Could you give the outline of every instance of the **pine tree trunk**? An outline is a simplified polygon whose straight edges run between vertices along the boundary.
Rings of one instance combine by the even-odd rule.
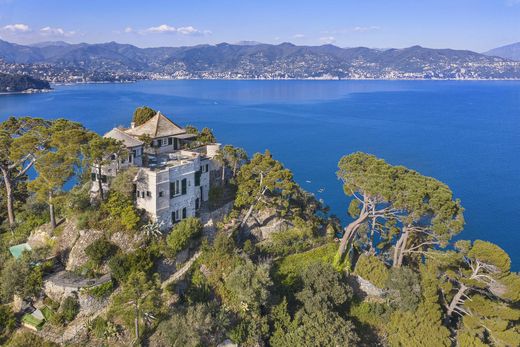
[[[225,165],[226,164],[222,163],[222,178],[221,176],[222,185],[224,185],[225,179]]]
[[[465,301],[462,298],[465,292],[468,288],[463,284],[461,284],[461,286],[458,291],[453,298],[448,308],[447,313],[448,320],[450,319],[455,311],[456,307]]]
[[[139,343],[139,309],[137,303],[135,306],[135,313],[134,326],[136,338],[137,343]],[[137,298],[136,300],[138,300]]]
[[[393,267],[398,268],[402,266],[404,254],[408,240],[409,234],[409,229],[406,227],[403,228],[403,233],[396,245],[394,250],[393,261]]]
[[[56,223],[55,212],[53,203],[52,198],[52,192],[50,192],[49,195],[49,202],[48,200],[49,206],[50,218],[51,228],[54,230],[56,227]]]
[[[342,260],[347,250],[347,247],[353,239],[360,225],[366,221],[368,217],[368,213],[366,212],[364,207],[358,218],[349,224],[346,228],[342,238],[340,244],[338,251],[338,255]]]
[[[101,201],[102,200],[104,200],[104,196],[102,184],[102,172],[101,165],[98,165],[98,173],[97,177],[98,183],[98,187]]]
[[[9,171],[2,167],[1,170],[4,181],[5,190],[6,194],[6,205],[8,214],[8,218],[9,226],[13,227],[15,223],[14,205],[13,188],[12,183],[10,179]]]

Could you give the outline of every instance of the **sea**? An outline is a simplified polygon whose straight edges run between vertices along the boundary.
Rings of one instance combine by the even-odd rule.
[[[520,270],[520,81],[266,81],[180,80],[176,81],[142,81],[137,83],[56,85],[51,93],[0,95],[0,122],[10,116],[61,117],[77,121],[101,134],[118,125],[128,126],[135,108],[144,104],[160,111],[179,124],[212,128],[220,143],[243,147],[250,155],[267,149],[288,168],[292,170],[298,183],[330,207],[331,212],[347,223],[349,219],[346,213],[349,201],[336,174],[338,162],[342,156],[357,151],[371,153],[393,164],[403,165],[447,183],[465,208],[466,227],[458,239],[483,239],[496,243],[510,254],[514,271]]]

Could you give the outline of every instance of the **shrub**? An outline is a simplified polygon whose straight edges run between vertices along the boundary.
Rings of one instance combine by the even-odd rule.
[[[380,288],[385,288],[389,277],[390,272],[386,265],[375,256],[368,255],[363,254],[359,258],[356,264],[354,273],[358,275],[364,279],[369,281],[376,286]]]
[[[199,219],[194,217],[190,217],[181,221],[174,226],[171,233],[167,237],[167,243],[172,254],[176,254],[183,249],[188,245],[190,240],[197,237],[201,234],[203,226]]]
[[[317,240],[312,238],[313,235],[312,228],[305,224],[303,220],[297,217],[293,228],[287,230],[275,232],[270,235],[270,239],[263,242],[258,245],[262,251],[275,255],[287,255],[304,251],[310,248],[315,244]]]
[[[296,280],[308,266],[314,263],[319,262],[332,264],[334,257],[337,252],[337,245],[334,243],[330,243],[303,253],[296,254],[285,257],[278,265],[276,274],[280,279],[282,284],[289,287],[294,285]]]
[[[91,261],[97,266],[101,265],[105,261],[107,260],[117,252],[118,248],[117,246],[113,244],[103,237],[96,240],[87,247],[86,246],[85,252]]]
[[[126,254],[119,253],[112,257],[108,263],[110,269],[113,277],[117,282],[121,283],[125,282],[129,274],[133,272],[141,271],[146,273],[150,272],[154,265],[153,260],[153,254],[143,249],[139,249],[134,252]]]
[[[127,230],[135,230],[140,219],[138,214],[133,205],[132,200],[121,193],[117,192],[112,192],[109,197],[107,201],[102,205],[103,210],[107,211],[112,221],[122,226]]]
[[[102,284],[88,289],[87,292],[92,296],[96,298],[102,298],[106,297],[112,293],[113,289],[114,289],[112,281],[108,281],[108,282]]]
[[[136,124],[134,125],[137,126],[144,124],[144,123],[152,118],[156,115],[157,111],[147,106],[141,106],[143,107],[138,107],[134,112],[132,121]]]
[[[25,347],[29,346],[40,347],[58,347],[59,345],[55,343],[48,341],[44,340],[43,338],[25,330],[22,330],[16,334],[9,342],[6,346],[9,347]]]
[[[66,298],[65,299],[61,305],[60,310],[60,312],[62,316],[66,322],[71,322],[75,318],[79,311],[79,304],[78,299],[72,296],[70,296]]]

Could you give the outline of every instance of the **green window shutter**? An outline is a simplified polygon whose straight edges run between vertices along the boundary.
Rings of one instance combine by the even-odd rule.
[[[186,195],[187,193],[187,179],[182,179],[181,184],[182,182],[181,187],[181,193],[182,195]]]
[[[195,173],[195,186],[200,186],[200,181],[202,172],[200,170],[196,172]]]

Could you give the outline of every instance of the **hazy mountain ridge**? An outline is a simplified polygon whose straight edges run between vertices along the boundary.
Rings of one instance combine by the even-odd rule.
[[[520,61],[520,42],[519,42],[511,44],[495,48],[483,53],[484,54],[490,56],[496,56],[512,60]]]
[[[289,43],[275,45],[259,43],[251,44],[232,44],[202,45],[183,47],[138,48],[132,45],[113,42],[98,44],[87,44],[45,43],[29,46],[17,45],[0,40],[0,60],[4,60],[4,68],[0,63],[0,71],[5,71],[7,65],[16,67],[20,64],[30,64],[38,77],[52,80],[56,73],[45,73],[45,69],[74,71],[76,75],[102,74],[97,79],[103,79],[103,74],[123,75],[133,79],[183,78],[264,79],[306,78],[343,79],[520,79],[520,62],[494,56],[489,56],[470,51],[446,49],[432,49],[416,46],[401,49],[341,48],[333,45],[311,46],[299,46]],[[58,80],[65,78],[62,73]]]

